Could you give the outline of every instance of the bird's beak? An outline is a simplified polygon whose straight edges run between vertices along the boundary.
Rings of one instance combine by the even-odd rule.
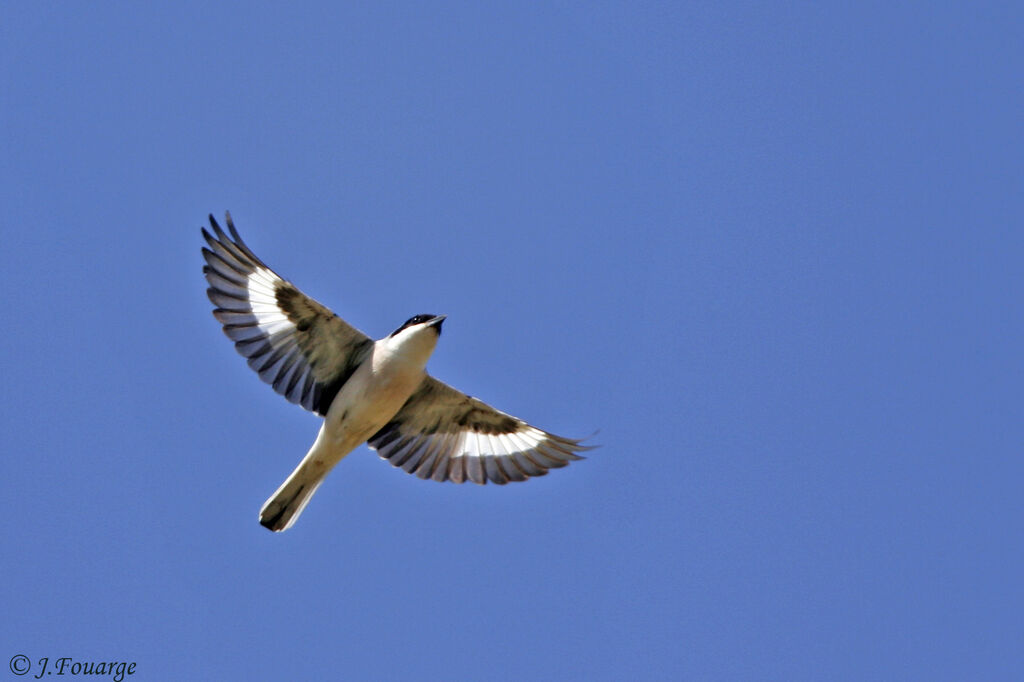
[[[440,327],[442,322],[446,319],[447,315],[438,315],[431,320],[428,324],[431,326],[436,326]]]

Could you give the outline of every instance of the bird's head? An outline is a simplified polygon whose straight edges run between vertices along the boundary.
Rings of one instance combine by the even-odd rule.
[[[416,361],[420,361],[425,365],[427,359],[434,349],[441,332],[442,323],[447,317],[443,315],[421,314],[409,319],[387,337],[388,346],[396,353],[407,355]]]
[[[388,336],[395,337],[408,330],[418,331],[428,329],[435,331],[438,337],[441,332],[442,322],[446,319],[446,315],[420,314],[410,318]]]

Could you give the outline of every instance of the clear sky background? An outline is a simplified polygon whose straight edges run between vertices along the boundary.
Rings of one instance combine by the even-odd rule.
[[[3,295],[3,412],[0,680],[9,656],[137,661],[136,679],[553,679],[1020,679],[1024,674],[1024,473],[1022,31],[1021,3],[302,3],[7,3],[0,9],[0,273]],[[416,312],[450,316],[429,368],[437,377],[550,431],[602,444],[589,458],[544,478],[504,487],[424,483],[358,448],[333,471],[293,530],[275,535],[258,526],[256,512],[309,448],[320,422],[262,384],[220,331],[205,295],[199,226],[228,209],[251,247],[284,276],[369,334],[382,337]]]

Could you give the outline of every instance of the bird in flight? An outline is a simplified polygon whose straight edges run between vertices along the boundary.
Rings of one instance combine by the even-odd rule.
[[[426,480],[503,484],[542,475],[582,458],[576,453],[592,448],[575,439],[559,437],[523,422],[455,389],[427,374],[425,367],[441,333],[445,315],[419,314],[382,339],[371,339],[272,271],[241,239],[228,212],[226,222],[230,237],[210,214],[211,232],[201,228],[207,246],[202,249],[208,297],[216,307],[212,313],[252,369],[280,395],[325,419],[306,457],[260,509],[260,524],[275,532],[291,528],[328,473],[343,457],[364,442],[393,465]]]

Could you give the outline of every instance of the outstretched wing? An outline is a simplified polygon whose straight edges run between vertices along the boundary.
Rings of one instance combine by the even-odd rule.
[[[201,249],[206,262],[203,271],[210,286],[206,293],[217,308],[212,313],[222,323],[225,334],[235,342],[235,347],[262,379],[290,401],[323,416],[337,393],[372,347],[373,341],[272,271],[243,243],[227,213],[228,237],[210,214],[209,219],[214,235],[202,228],[202,233],[209,247]]]
[[[575,439],[562,438],[533,427],[428,376],[389,423],[368,440],[368,444],[393,465],[422,478],[444,481],[504,484],[546,474],[549,469],[563,467],[573,460],[583,459],[576,452],[592,449]]]

